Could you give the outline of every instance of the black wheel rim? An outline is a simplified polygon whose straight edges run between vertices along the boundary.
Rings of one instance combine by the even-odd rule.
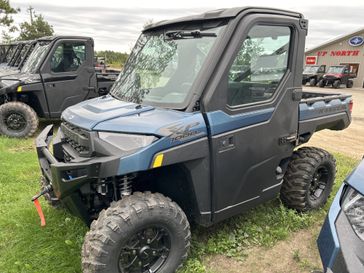
[[[158,226],[152,226],[144,229],[138,232],[128,240],[126,244],[122,247],[119,259],[119,271],[123,273],[136,273],[145,272],[150,273],[157,272],[163,265],[167,259],[170,251],[171,245],[170,235],[165,228]]]
[[[316,171],[313,176],[313,178],[310,185],[310,200],[315,201],[320,198],[325,190],[329,177],[329,172],[327,168],[323,166],[320,166]]]
[[[4,121],[5,124],[8,129],[14,131],[22,131],[26,127],[27,123],[25,116],[21,113],[12,111],[13,112],[10,112],[5,116]]]

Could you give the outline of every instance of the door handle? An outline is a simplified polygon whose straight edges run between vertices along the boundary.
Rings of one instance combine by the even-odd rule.
[[[284,136],[279,138],[279,145],[284,145],[288,143],[296,143],[298,138],[297,137],[297,133],[289,135],[288,136]]]
[[[230,135],[230,136],[225,137],[219,140],[219,149],[218,147],[219,152],[228,151],[226,150],[234,149],[235,147],[234,140],[234,136]]]
[[[84,87],[83,90],[86,91],[94,91],[97,89],[94,87]]]

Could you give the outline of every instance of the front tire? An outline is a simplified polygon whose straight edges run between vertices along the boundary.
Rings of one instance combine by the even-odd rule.
[[[168,198],[160,194],[152,194],[148,192],[146,193],[134,193],[133,195],[124,197],[122,200],[113,203],[108,209],[101,211],[99,218],[92,223],[90,230],[86,235],[82,250],[82,267],[84,273],[128,272],[132,273],[137,272],[157,272],[155,273],[174,272],[183,265],[182,264],[186,258],[190,245],[190,239],[191,235],[189,223],[186,216],[179,206]]]
[[[332,85],[333,87],[333,88],[337,89],[340,88],[341,83],[340,80],[335,80]]]
[[[317,82],[315,78],[312,78],[312,80],[311,78],[309,82],[310,86],[314,87],[312,86],[316,86]]]
[[[39,122],[38,117],[35,111],[31,107],[24,103],[20,102],[8,102],[0,106],[0,133],[10,137],[21,138],[25,138],[33,136],[36,131],[38,127]]]
[[[294,152],[285,175],[280,195],[282,202],[288,207],[296,210],[302,212],[318,209],[325,205],[330,194],[334,183],[336,172],[336,163],[334,157],[329,153],[323,149],[312,147],[303,147]]]

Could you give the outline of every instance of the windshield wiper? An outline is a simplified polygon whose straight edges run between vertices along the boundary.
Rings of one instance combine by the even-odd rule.
[[[179,39],[194,38],[211,37],[217,37],[216,33],[208,32],[193,31],[189,32],[179,31],[169,31],[165,33],[165,37],[168,39],[176,40]]]

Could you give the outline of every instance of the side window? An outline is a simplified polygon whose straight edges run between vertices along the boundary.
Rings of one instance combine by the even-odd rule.
[[[259,102],[267,100],[272,97],[287,69],[291,34],[291,29],[287,26],[279,26],[257,25],[250,30],[246,39],[243,43],[230,69],[228,76],[228,105],[235,106]]]
[[[318,71],[318,73],[325,73],[326,68],[327,67],[323,65],[322,67],[321,65]]]
[[[84,43],[69,43],[65,42],[58,45],[52,56],[51,63],[51,71],[56,73],[65,72],[69,72],[76,71],[82,64],[85,60],[86,56],[86,47]]]

